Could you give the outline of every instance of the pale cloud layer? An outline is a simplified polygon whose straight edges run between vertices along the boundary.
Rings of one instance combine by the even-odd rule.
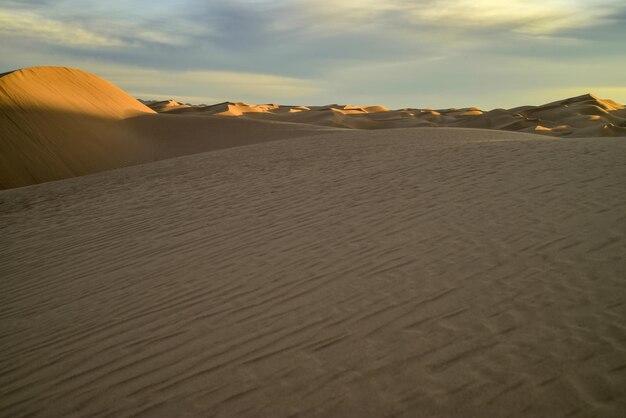
[[[591,7],[585,7],[585,2],[576,1],[552,0],[533,2],[526,0],[440,0],[431,2],[427,7],[416,7],[409,13],[416,23],[427,23],[459,28],[497,28],[508,29],[514,32],[536,35],[550,35],[560,30],[600,24],[611,15],[605,11]]]
[[[104,47],[117,46],[123,44],[120,40],[115,38],[93,32],[74,24],[61,22],[43,17],[33,13],[18,11],[6,11],[0,10],[0,37],[7,42],[10,42],[16,38],[22,38],[31,39],[32,41],[50,44],[59,44],[71,47]]]
[[[150,0],[91,2],[72,0],[0,0],[0,72],[32,65],[66,65],[82,68],[104,76],[133,94],[151,98],[175,97],[195,102],[234,100],[312,104],[347,102],[362,104],[381,103],[392,107],[477,105],[486,108],[548,101],[561,98],[557,93],[580,94],[590,91],[626,102],[626,45],[626,4],[620,0],[387,0],[297,0],[166,1]]]
[[[305,1],[297,3],[291,7],[306,17],[313,18],[323,25],[335,24],[375,26],[379,18],[393,17],[417,28],[422,25],[445,28],[459,29],[492,28],[505,28],[514,32],[538,35],[548,35],[564,29],[598,25],[611,18],[611,8],[597,7],[604,3],[609,6],[618,2],[604,1],[548,0],[540,1],[518,0],[428,0],[424,1],[396,0],[382,2],[377,0],[357,0],[342,2],[331,0],[321,0],[314,3]],[[294,28],[287,23],[286,27]]]

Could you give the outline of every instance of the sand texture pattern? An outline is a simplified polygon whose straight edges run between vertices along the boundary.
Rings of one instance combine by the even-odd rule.
[[[0,417],[31,416],[373,416],[590,416],[619,417],[626,409],[626,143],[623,138],[556,138],[490,130],[436,128],[345,131],[219,150],[23,188],[0,191],[0,276]]]

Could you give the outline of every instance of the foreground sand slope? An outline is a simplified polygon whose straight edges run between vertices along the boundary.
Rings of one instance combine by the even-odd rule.
[[[279,123],[268,121],[234,121],[199,119],[195,116],[172,119],[170,115],[159,115],[112,84],[92,74],[80,70],[63,67],[34,67],[0,75],[0,188],[11,188],[70,177],[187,154],[290,137],[309,135],[328,130],[320,127]]]
[[[478,108],[422,109],[410,109],[390,110],[382,106],[369,106],[365,107],[333,104],[325,106],[300,106],[258,105],[227,102],[214,105],[191,105],[171,101],[156,102],[148,105],[155,110],[172,114],[193,113],[205,115],[236,116],[266,120],[276,120],[346,128],[367,129],[376,129],[410,127],[463,127],[517,131],[554,136],[581,137],[604,136],[626,136],[626,110],[624,105],[605,99],[599,99],[591,93],[538,106],[524,106],[512,109],[496,109],[489,111],[483,111]]]
[[[25,188],[0,191],[0,223],[4,234],[0,249],[0,416],[435,416],[621,416],[626,408],[626,189],[626,142],[619,138],[561,139],[495,131],[438,128],[419,130],[358,131],[273,142],[212,152]]]

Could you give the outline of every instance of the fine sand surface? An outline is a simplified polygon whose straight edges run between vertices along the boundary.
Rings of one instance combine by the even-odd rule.
[[[626,143],[624,138],[557,138],[490,130],[430,128],[339,132],[219,150],[0,192],[0,417],[33,416],[268,416],[406,416],[622,416],[626,407]]]

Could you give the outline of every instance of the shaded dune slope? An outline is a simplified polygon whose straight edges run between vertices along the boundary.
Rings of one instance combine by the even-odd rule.
[[[194,113],[174,115],[168,113],[147,115],[126,119],[123,124],[134,131],[139,132],[149,140],[152,159],[157,160],[232,147],[248,145],[275,140],[330,133],[344,130],[330,127],[278,121],[231,118],[224,118],[217,116],[200,116]]]
[[[586,416],[621,417],[626,407],[626,263],[623,256],[626,243],[626,142],[619,138],[557,139],[510,132],[464,129],[430,128],[352,132],[279,141],[189,156],[0,193],[0,220],[5,238],[0,245],[0,417],[31,416],[251,416],[395,416]]]

